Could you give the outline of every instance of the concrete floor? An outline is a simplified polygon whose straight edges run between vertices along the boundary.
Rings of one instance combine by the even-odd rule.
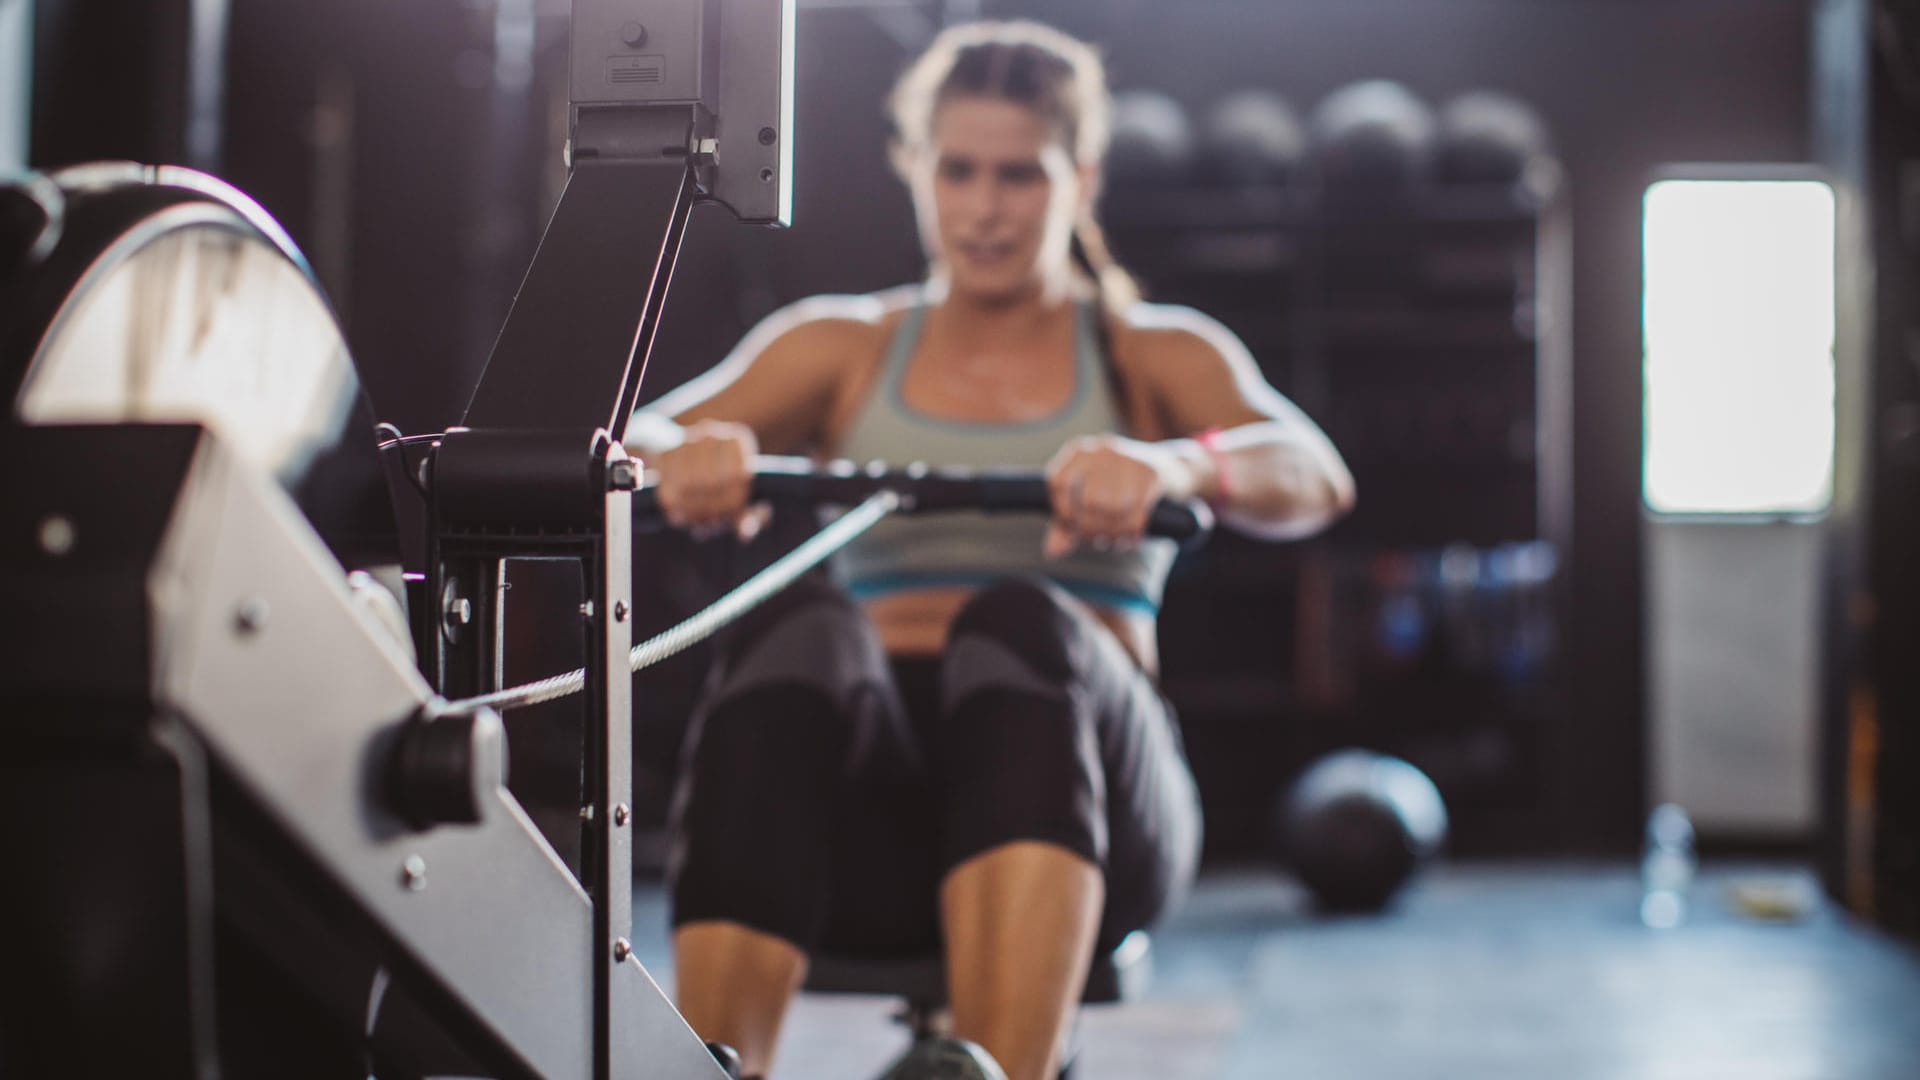
[[[1449,865],[1424,880],[1385,916],[1314,919],[1298,889],[1279,875],[1258,869],[1209,871],[1184,910],[1157,932],[1153,989],[1139,1001],[1087,1011],[1078,1080],[1214,1080],[1459,1078],[1477,1080],[1909,1080],[1920,1077],[1920,952],[1863,928],[1823,902],[1808,875],[1792,867],[1709,865],[1695,886],[1690,919],[1678,930],[1649,931],[1637,923],[1638,885],[1631,866],[1566,863]],[[777,1080],[860,1080],[876,1075],[905,1042],[887,999],[806,997],[797,1005],[784,1034]],[[636,942],[649,969],[670,986],[664,904],[657,888],[642,887],[636,899]],[[1805,906],[1800,916],[1780,922],[1741,913],[1734,896],[1753,887]]]

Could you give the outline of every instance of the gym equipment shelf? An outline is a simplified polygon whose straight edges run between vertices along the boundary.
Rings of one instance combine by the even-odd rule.
[[[1190,303],[1225,322],[1248,344],[1269,379],[1322,424],[1350,463],[1361,495],[1355,512],[1322,538],[1281,555],[1225,533],[1178,568],[1163,615],[1164,668],[1208,803],[1210,849],[1236,855],[1261,848],[1274,793],[1293,771],[1331,747],[1358,742],[1405,756],[1435,777],[1455,811],[1456,848],[1507,851],[1539,843],[1545,823],[1545,732],[1556,707],[1551,648],[1559,588],[1554,558],[1568,534],[1568,322],[1559,306],[1569,277],[1565,193],[1555,168],[1542,168],[1517,185],[1421,186],[1368,195],[1317,190],[1311,182],[1265,187],[1178,186],[1113,190],[1104,211],[1116,250],[1156,301]],[[1234,696],[1188,691],[1233,673],[1241,680]],[[1511,646],[1498,655],[1465,654],[1469,642],[1493,639]],[[1236,643],[1232,650],[1181,650],[1187,640]]]

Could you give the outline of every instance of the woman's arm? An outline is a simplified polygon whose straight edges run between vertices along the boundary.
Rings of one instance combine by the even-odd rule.
[[[685,427],[704,421],[740,424],[751,430],[762,450],[769,453],[798,453],[820,442],[837,393],[854,360],[870,350],[874,329],[886,311],[881,298],[864,296],[823,296],[803,300],[776,311],[759,324],[714,368],[673,390],[633,415],[625,439],[628,448],[644,458],[678,446],[685,438]]]
[[[798,453],[822,443],[836,399],[861,358],[873,352],[873,336],[885,309],[877,298],[835,296],[804,300],[775,313],[758,325],[718,367],[672,391],[631,419],[624,443],[644,460],[655,477],[656,498],[668,521],[700,531],[731,527],[745,537],[765,518],[749,506],[751,475],[757,453]]]
[[[1223,325],[1189,308],[1139,304],[1119,338],[1115,356],[1127,378],[1140,380],[1167,433],[1182,435],[1157,443],[1185,470],[1190,494],[1212,502],[1223,521],[1243,532],[1269,539],[1295,539],[1319,531],[1350,510],[1355,500],[1354,481],[1338,451],[1314,422],[1265,381],[1247,348]]]

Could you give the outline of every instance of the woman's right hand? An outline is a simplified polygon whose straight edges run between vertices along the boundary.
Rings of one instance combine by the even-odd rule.
[[[727,528],[747,538],[756,530],[765,513],[749,505],[754,460],[758,453],[758,442],[751,428],[743,424],[714,420],[700,420],[686,427],[681,444],[652,456],[646,463],[655,474],[656,498],[666,521],[704,536]]]

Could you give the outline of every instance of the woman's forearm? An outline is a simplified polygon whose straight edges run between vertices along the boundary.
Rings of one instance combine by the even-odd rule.
[[[1258,422],[1216,432],[1204,439],[1175,439],[1165,445],[1191,467],[1193,479],[1192,494],[1211,503],[1223,521],[1238,531],[1269,539],[1294,539],[1315,533],[1348,511],[1354,502],[1353,478],[1335,449],[1316,431],[1305,432],[1280,422]]]
[[[640,410],[631,415],[623,440],[626,449],[632,454],[643,459],[677,447],[686,439],[685,428],[669,416],[659,412]]]

